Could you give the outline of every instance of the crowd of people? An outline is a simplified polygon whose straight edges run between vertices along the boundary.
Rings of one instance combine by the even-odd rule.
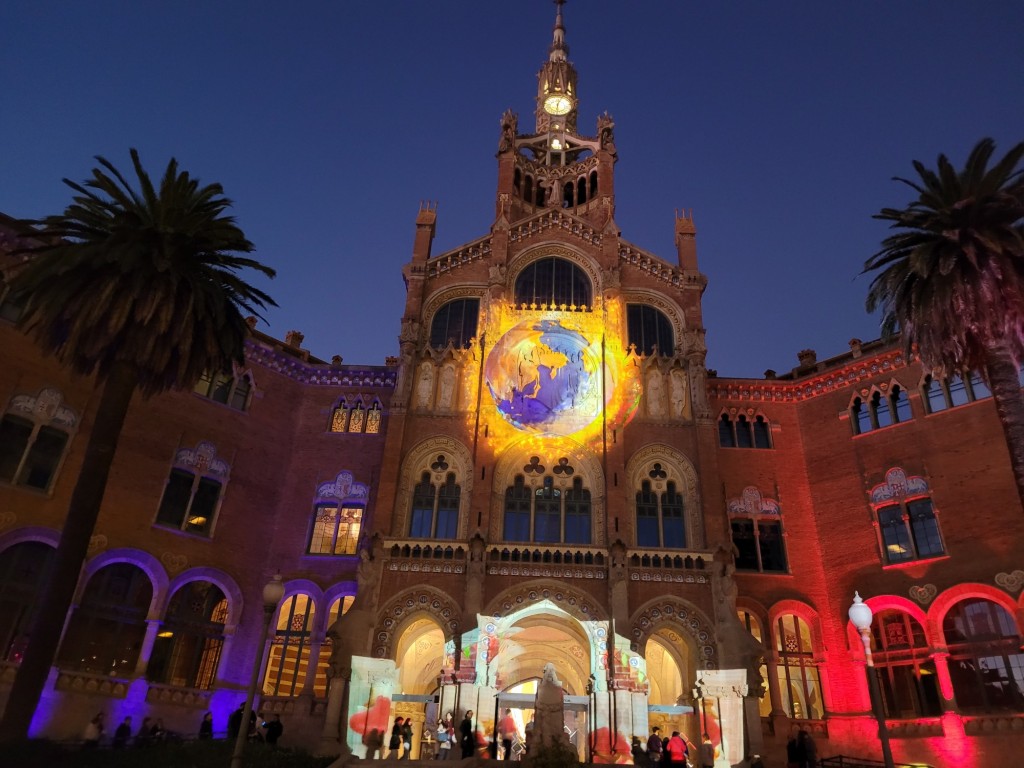
[[[689,764],[701,768],[713,768],[715,760],[716,748],[709,735],[705,733],[699,745],[694,744],[678,731],[674,731],[667,737],[662,736],[660,727],[654,725],[647,742],[646,755],[637,755],[639,744],[634,744],[634,758],[645,758],[651,767],[662,766],[666,768],[686,768]]]
[[[133,733],[133,716],[126,716],[114,731],[108,746],[114,749],[123,749],[127,747],[145,747],[169,741],[182,741],[194,738],[201,740],[211,740],[215,738],[213,714],[209,711],[204,714],[194,737],[166,730],[162,718],[145,717],[137,731]],[[283,734],[284,728],[279,715],[275,714],[268,719],[251,711],[247,736],[250,741],[262,742],[275,747]],[[82,745],[84,749],[95,749],[104,744],[106,713],[98,712],[86,725],[82,734]],[[244,715],[244,703],[230,715],[227,725],[227,736],[229,740],[235,739],[240,731]]]

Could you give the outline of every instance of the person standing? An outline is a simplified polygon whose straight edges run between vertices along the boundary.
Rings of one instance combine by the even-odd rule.
[[[388,745],[389,751],[388,758],[398,759],[401,747],[402,739],[402,726],[404,722],[404,718],[400,717],[396,717],[393,724]]]
[[[265,733],[265,742],[274,748],[283,733],[283,726],[279,714],[274,714],[272,720],[264,723]]]
[[[688,754],[688,750],[685,742],[678,731],[673,731],[667,745],[666,750],[669,756],[669,764],[675,768],[685,768]]]
[[[118,726],[115,732],[112,743],[112,748],[117,749],[123,749],[127,744],[131,736],[131,716],[126,716]]]
[[[228,739],[230,742],[234,742],[241,728],[244,709],[244,701],[237,709],[233,711],[229,718],[228,725]]]
[[[805,759],[803,751],[795,735],[789,738],[786,748],[787,756],[787,768],[803,768]]]
[[[656,766],[661,763],[663,755],[663,743],[660,734],[660,727],[654,726],[650,735],[647,741],[647,756],[652,766]]]
[[[208,711],[205,714],[201,722],[198,733],[198,740],[209,740],[213,738],[213,726],[212,713]]]
[[[817,758],[817,749],[815,741],[807,730],[802,728],[799,732],[797,741],[799,750],[802,752],[803,762],[800,768],[817,768],[818,763]]]
[[[463,759],[474,756],[475,746],[473,735],[473,728],[472,719],[474,714],[472,710],[467,710],[464,719],[461,721],[459,729],[461,751]]]
[[[698,748],[698,759],[700,764],[700,768],[713,768],[715,759],[715,748],[708,733],[704,733],[702,742]]]
[[[515,739],[518,735],[518,729],[514,719],[510,708],[505,708],[505,714],[499,724],[499,732],[504,752],[503,760],[510,760],[512,756],[512,746]]]
[[[439,720],[436,733],[438,749],[434,759],[443,760],[448,759],[451,751],[451,737],[449,732],[451,713],[446,713],[444,717]]]
[[[103,736],[104,728],[105,713],[99,712],[92,718],[83,731],[83,749],[93,749],[98,747],[99,743]]]

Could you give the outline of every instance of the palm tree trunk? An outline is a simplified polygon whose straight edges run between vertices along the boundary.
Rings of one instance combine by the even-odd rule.
[[[1018,368],[1004,346],[988,349],[986,354],[988,381],[1004,433],[1022,510],[1024,510],[1024,397],[1022,397]]]
[[[105,380],[95,419],[86,448],[83,464],[74,488],[50,575],[44,589],[37,618],[31,630],[30,640],[12,686],[0,727],[0,743],[11,743],[25,739],[56,654],[67,615],[73,599],[103,498],[110,469],[127,411],[136,386],[136,376],[133,367],[125,363],[116,363]]]

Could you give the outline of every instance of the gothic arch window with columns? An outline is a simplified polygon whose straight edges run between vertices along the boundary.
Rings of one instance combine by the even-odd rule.
[[[982,598],[969,598],[954,604],[945,615],[942,626],[943,637],[949,652],[949,671],[958,710],[965,713],[1024,712],[1024,656],[1021,633],[1013,616],[1007,609],[993,601]]]
[[[35,395],[17,395],[11,399],[0,421],[0,481],[44,491],[50,489],[63,462],[68,444],[77,427],[79,416],[64,403],[62,392],[47,387]]]
[[[777,659],[777,683],[784,710],[791,719],[822,719],[824,715],[824,703],[819,668],[821,662],[816,651],[818,647],[812,628],[812,623],[807,616],[792,612],[776,615],[773,625],[774,642]]]
[[[313,516],[307,549],[309,555],[355,555],[369,494],[369,485],[356,481],[352,472],[343,469],[335,479],[318,486],[313,505]]]
[[[583,269],[570,260],[556,256],[546,256],[530,261],[516,276],[514,288],[514,302],[517,307],[533,308],[550,310],[563,308],[575,311],[587,311],[593,308],[594,289],[591,280]]]
[[[449,437],[434,437],[420,443],[405,457],[397,496],[394,535],[399,537],[453,539],[467,538],[468,531],[465,509],[472,492],[472,462],[469,450],[459,442]]]
[[[760,413],[749,411],[742,413],[734,408],[721,413],[718,424],[720,448],[744,448],[767,449],[773,448],[770,424],[766,416]]]
[[[991,392],[987,384],[978,372],[964,372],[956,371],[945,377],[937,373],[930,373],[924,376],[920,388],[927,412],[931,414],[983,399],[991,397]]]
[[[467,348],[472,340],[476,338],[480,311],[480,298],[473,297],[455,299],[447,302],[435,311],[431,320],[429,343],[432,348],[442,349],[451,344],[456,348]]]
[[[699,549],[705,544],[697,484],[696,472],[688,459],[676,450],[664,445],[649,446],[634,454],[627,466],[627,474],[634,497],[636,547],[644,548],[681,549]]]
[[[727,505],[733,543],[738,552],[735,565],[737,569],[764,572],[787,573],[788,568],[781,509],[776,500],[763,497],[757,487],[751,486],[744,489],[740,497],[729,499]]]
[[[664,312],[646,303],[631,303],[627,304],[626,312],[627,318],[627,334],[628,344],[634,348],[638,354],[647,355],[672,356],[675,352],[675,335],[672,321]]]
[[[156,525],[175,529],[200,536],[211,537],[225,487],[230,476],[230,465],[217,454],[216,448],[211,442],[202,441],[193,448],[179,449],[176,453],[155,520]]]
[[[878,676],[886,717],[907,719],[923,717],[938,717],[941,713],[941,698],[935,664],[931,657],[932,651],[923,626],[917,619],[906,611],[892,608],[877,612],[871,625],[874,644],[873,656],[876,672]]]
[[[505,490],[504,500],[502,540],[508,542],[530,542],[546,544],[569,544],[588,545],[592,543],[592,506],[591,493],[581,477],[573,477],[576,471],[567,457],[559,458],[551,469],[542,464],[538,456],[532,456],[521,472]]]
[[[862,434],[908,421],[913,418],[906,389],[895,380],[889,383],[863,391],[853,397],[850,406],[851,423],[855,435]]]
[[[368,407],[365,406],[362,398],[356,398],[350,405],[345,398],[341,398],[331,410],[331,417],[328,430],[333,433],[355,433],[376,434],[381,431],[382,415],[382,408],[379,400],[374,398]]]
[[[316,603],[312,594],[300,591],[285,597],[278,611],[263,681],[262,689],[263,695],[290,697],[298,696],[302,691],[306,681],[312,647],[312,638],[316,615]]]
[[[223,372],[205,371],[193,389],[195,393],[214,402],[223,404],[240,411],[248,411],[254,389],[254,383],[251,371],[244,371],[236,367],[230,375]]]

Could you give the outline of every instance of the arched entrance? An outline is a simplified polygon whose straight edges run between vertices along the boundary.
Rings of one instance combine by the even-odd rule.
[[[694,743],[699,743],[700,723],[694,708],[693,692],[696,680],[697,649],[693,639],[667,624],[661,624],[648,637],[643,652],[646,662],[649,686],[648,713],[650,727],[659,726],[664,737],[677,729]]]
[[[401,630],[396,643],[397,689],[392,698],[392,722],[398,717],[411,721],[413,733],[411,753],[404,755],[404,746],[401,751],[402,757],[431,759],[435,756],[437,747],[436,732],[438,717],[438,696],[441,674],[445,658],[445,637],[442,629],[433,617],[426,614],[412,617]],[[384,756],[390,756],[389,751],[385,749]]]

